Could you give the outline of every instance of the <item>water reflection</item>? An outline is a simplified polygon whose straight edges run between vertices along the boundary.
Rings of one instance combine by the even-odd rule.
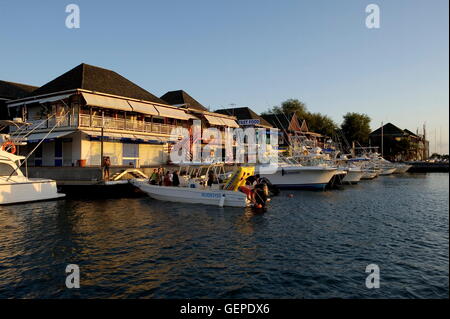
[[[346,188],[342,191],[318,192],[290,192],[294,195],[291,199],[286,192],[273,199],[267,212],[259,212],[249,209],[224,208],[159,202],[148,198],[100,200],[64,200],[0,207],[0,297],[85,297],[172,298],[219,297],[236,298],[341,297],[448,297],[448,224],[448,174],[436,174],[431,176],[416,175],[381,179]],[[367,291],[362,284],[365,266],[372,262],[377,262],[390,271],[384,277],[387,282],[382,292]],[[69,262],[80,265],[82,289],[76,291],[65,289],[65,267]]]

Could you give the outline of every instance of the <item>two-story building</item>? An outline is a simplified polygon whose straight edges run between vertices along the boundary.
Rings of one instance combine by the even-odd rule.
[[[28,159],[28,166],[100,166],[102,156],[110,157],[112,166],[149,166],[166,163],[168,158],[167,148],[170,143],[170,135],[173,128],[180,127],[189,128],[196,116],[184,109],[172,106],[154,95],[113,71],[85,64],[81,64],[35,90],[26,97],[7,102],[11,117],[19,117],[31,124],[26,131],[12,132],[28,141],[27,147],[20,150],[25,154],[36,147],[38,142],[44,139],[44,141]]]

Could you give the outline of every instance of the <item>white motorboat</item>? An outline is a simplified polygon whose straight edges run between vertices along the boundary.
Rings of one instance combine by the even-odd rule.
[[[368,169],[363,169],[363,174],[361,178],[361,180],[371,180],[377,177],[378,176],[378,172],[377,170],[366,168]]]
[[[254,167],[236,167],[232,173],[226,174],[222,165],[213,164],[208,166],[197,166],[187,169],[187,173],[180,178],[180,187],[152,185],[147,179],[136,179],[130,180],[130,183],[151,197],[158,200],[183,203],[202,204],[207,205],[237,207],[248,207],[254,205],[260,208],[264,207],[268,199],[266,190],[260,189],[251,190],[248,188],[248,194],[239,191],[241,186],[244,186],[248,177],[254,175]],[[214,181],[208,187],[208,179],[211,172],[214,177]],[[248,197],[253,197],[253,201]],[[247,190],[246,186],[243,190]]]
[[[347,167],[343,169],[347,172],[347,173],[343,179],[342,182],[348,184],[357,184],[362,178],[364,174],[363,170],[361,168],[355,167]]]
[[[394,174],[402,174],[407,172],[412,166],[413,165],[404,164],[398,163],[400,164],[396,164],[396,171],[395,169]]]
[[[381,176],[385,176],[390,175],[394,173],[396,169],[395,167],[382,167],[381,166],[379,175]]]
[[[48,179],[26,178],[20,169],[20,162],[26,158],[22,156],[18,156],[2,150],[0,150],[0,205],[7,204],[11,204],[35,201],[49,200],[64,197],[65,195],[57,192],[56,181]]]
[[[298,164],[291,163],[284,161],[286,162],[280,162],[278,166],[274,166],[270,167],[266,166],[261,166],[258,168],[260,176],[268,178],[272,184],[281,189],[319,189],[323,190],[333,177],[338,169],[334,167],[325,166],[305,166]]]
[[[165,201],[185,203],[201,204],[219,206],[242,207],[246,207],[251,205],[251,201],[247,198],[246,194],[236,191],[229,190],[215,189],[204,187],[195,188],[187,187],[177,187],[152,185],[148,183],[148,180],[144,179],[136,179],[129,181],[134,185],[154,199]]]

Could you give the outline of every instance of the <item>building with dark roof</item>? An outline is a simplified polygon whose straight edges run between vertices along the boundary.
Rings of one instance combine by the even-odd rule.
[[[384,157],[389,160],[394,161],[401,161],[424,160],[429,158],[429,142],[426,140],[425,131],[423,136],[414,133],[407,129],[402,129],[391,123],[386,123],[386,124],[370,133],[369,136],[369,142],[372,147],[378,147]]]
[[[11,114],[31,124],[25,132],[29,148],[20,147],[24,153],[35,147],[40,140],[46,139],[28,161],[28,167],[47,166],[69,166],[80,165],[99,167],[104,156],[110,157],[113,166],[149,166],[167,163],[169,146],[173,136],[173,129],[181,127],[188,128],[196,117],[185,109],[172,106],[114,71],[86,64],[81,64],[38,88],[30,89],[26,92],[20,91],[20,87],[14,88],[18,94],[6,103]],[[4,92],[10,92],[14,90],[8,87]]]
[[[183,90],[178,90],[174,91],[170,91],[166,93],[162,96],[160,98],[167,103],[171,105],[180,107],[184,107],[197,110],[200,111],[207,111],[209,110],[205,107],[195,99]]]
[[[10,115],[6,106],[7,101],[13,100],[25,97],[38,88],[39,87],[24,84],[5,81],[0,80],[0,120],[4,120],[11,119]],[[5,127],[4,134],[8,131]]]
[[[99,92],[124,97],[162,104],[167,104],[151,93],[140,87],[114,71],[83,63],[58,77],[32,92],[28,97],[33,97],[51,94],[55,92],[62,92],[80,89],[88,91]]]
[[[256,113],[251,109],[247,107],[241,107],[237,108],[233,108],[221,109],[214,111],[217,113],[228,115],[236,117],[239,125],[245,127],[254,127],[269,128],[273,128],[273,125],[272,125],[262,117]]]
[[[240,126],[236,123],[236,117],[225,114],[211,112],[205,107],[195,99],[183,90],[178,90],[174,91],[170,91],[161,96],[161,99],[165,101],[167,104],[184,109],[189,113],[193,115],[202,121],[202,127],[214,127],[219,129],[223,131],[227,127],[236,128]]]
[[[38,87],[25,84],[17,83],[6,81],[4,81],[0,80],[0,99],[3,100],[11,100],[26,97],[24,96],[30,95],[33,91],[37,89]]]

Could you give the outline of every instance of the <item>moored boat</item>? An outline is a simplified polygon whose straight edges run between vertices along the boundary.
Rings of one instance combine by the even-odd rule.
[[[251,205],[251,202],[244,193],[236,191],[218,189],[204,188],[178,187],[150,185],[146,179],[135,179],[130,181],[132,184],[151,197],[157,200],[175,202],[220,206],[241,207],[246,207]]]
[[[281,189],[314,189],[323,190],[334,176],[337,169],[333,167],[321,166],[303,166],[299,165],[287,165],[279,166],[269,173],[264,173],[264,169],[260,167],[260,175],[269,179],[271,183]]]
[[[221,179],[218,174],[222,166],[215,164],[206,167],[206,171],[201,167],[196,168],[189,174],[184,175],[185,182],[180,184],[180,186],[165,186],[153,185],[146,179],[136,179],[130,180],[130,183],[152,198],[163,201],[221,206],[236,207],[246,207],[253,206],[259,208],[263,208],[268,200],[268,194],[267,187],[257,187],[258,185],[253,190],[245,186],[247,178],[254,175],[254,167],[236,167],[232,174],[223,174],[225,180]],[[210,180],[211,177],[215,180]]]
[[[2,150],[0,150],[0,205],[22,203],[27,202],[49,200],[64,197],[65,195],[57,192],[57,186],[55,181],[49,179],[27,178],[20,169],[20,161],[25,160],[24,156],[18,156]]]
[[[342,180],[343,183],[350,184],[357,184],[362,178],[364,174],[363,170],[360,168],[353,167],[349,167],[345,169],[344,169],[347,173],[345,177]]]
[[[396,171],[395,169],[394,174],[402,174],[407,172],[412,166],[413,165],[403,164],[397,164],[396,167]]]

